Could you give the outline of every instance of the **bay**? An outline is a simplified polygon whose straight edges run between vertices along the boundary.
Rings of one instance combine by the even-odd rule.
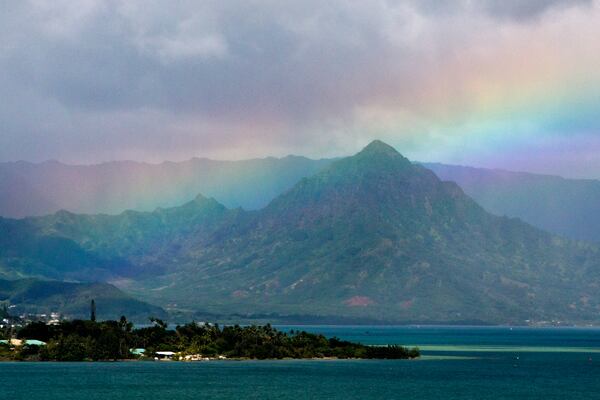
[[[191,363],[161,362],[63,363],[0,363],[0,399],[163,399],[428,399],[600,399],[600,330],[588,328],[555,328],[371,326],[280,326],[283,330],[301,329],[368,344],[400,344],[419,345],[425,355],[419,360],[291,360],[269,361],[218,361]]]

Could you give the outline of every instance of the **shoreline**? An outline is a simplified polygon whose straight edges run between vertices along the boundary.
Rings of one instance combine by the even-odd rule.
[[[140,359],[92,360],[70,361],[44,360],[26,360],[0,359],[0,363],[57,363],[61,364],[74,363],[154,363],[161,364],[178,363],[189,364],[223,362],[242,362],[247,361],[262,362],[285,361],[373,361],[414,361],[424,359],[430,356],[420,356],[415,358],[397,359],[351,358],[324,357],[306,358],[268,358],[264,359],[252,358],[214,358],[199,360],[168,360]]]

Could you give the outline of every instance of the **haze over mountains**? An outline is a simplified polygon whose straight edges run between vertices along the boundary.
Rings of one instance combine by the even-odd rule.
[[[270,158],[241,161],[216,161],[205,159],[197,159],[176,163],[149,164],[132,162],[116,162],[87,166],[74,166],[53,162],[34,164],[24,162],[0,163],[0,188],[7,188],[0,191],[0,216],[15,218],[50,214],[62,209],[77,213],[101,213],[118,214],[124,210],[151,211],[158,207],[172,207],[185,203],[200,193],[213,198],[229,208],[241,207],[248,210],[260,209],[302,179],[311,175],[331,164],[332,159],[314,160],[303,157],[289,156],[281,159]],[[442,179],[456,182],[470,196],[487,210],[495,214],[517,217],[541,229],[573,239],[600,242],[600,181],[569,179],[553,176],[431,163],[422,163]]]
[[[303,177],[311,175],[331,162],[331,160],[313,160],[303,157],[289,156],[282,158],[269,158],[238,161],[219,161],[197,158],[182,162],[166,162],[159,164],[151,164],[128,161],[115,162],[86,166],[68,165],[53,161],[36,164],[25,162],[0,163],[0,196],[0,216],[16,218],[51,214],[62,209],[80,213],[103,213],[116,214],[126,210],[151,211],[158,207],[170,207],[180,205],[201,193],[207,196],[218,198],[220,202],[230,208],[241,207],[248,209],[257,209],[263,207],[276,196],[288,189]]]
[[[600,242],[600,180],[566,179],[562,177],[500,170],[446,165],[433,163],[422,164],[433,171],[442,179],[456,182],[470,196],[486,209],[494,214],[518,217],[539,228],[573,239]]]
[[[178,312],[202,312],[221,315],[234,314],[306,315],[335,318],[340,317],[386,321],[524,323],[528,321],[557,320],[579,322],[597,322],[600,309],[600,252],[597,246],[561,239],[518,220],[489,214],[454,183],[441,181],[433,172],[409,161],[388,145],[376,140],[357,155],[337,160],[301,181],[259,210],[229,209],[215,200],[200,196],[182,206],[150,212],[125,212],[116,216],[83,215],[61,212],[45,217],[19,220],[1,219],[0,270],[7,277],[28,276],[111,281],[136,297]]]

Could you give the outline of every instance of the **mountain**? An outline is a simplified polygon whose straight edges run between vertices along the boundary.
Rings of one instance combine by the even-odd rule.
[[[195,158],[187,161],[152,164],[127,161],[111,162],[95,165],[68,165],[54,161],[36,164],[21,161],[17,162],[0,163],[0,209],[0,216],[18,218],[50,214],[63,209],[78,213],[104,213],[115,214],[127,209],[150,211],[158,207],[170,207],[178,205],[200,193],[216,198],[230,208],[242,207],[248,209],[262,208],[275,197],[291,187],[301,178],[312,174],[330,164],[331,160],[312,160],[304,157],[289,156],[282,158],[270,158],[235,161],[217,161],[201,158]]]
[[[335,161],[319,172],[302,180],[258,211],[231,210],[212,200],[201,196],[183,206],[146,213],[126,212],[116,216],[59,213],[46,217],[2,221],[21,236],[20,243],[48,237],[72,242],[86,253],[82,261],[93,265],[95,260],[122,260],[124,267],[106,269],[115,283],[124,291],[173,311],[199,311],[214,315],[238,314],[245,315],[316,316],[323,319],[342,318],[396,322],[436,322],[481,321],[493,323],[519,323],[555,320],[578,322],[599,322],[600,250],[596,246],[560,238],[535,228],[515,218],[501,217],[488,213],[454,183],[440,180],[432,171],[411,162],[385,143],[374,141],[356,155]],[[22,250],[18,264],[0,244],[0,265],[9,273],[33,260],[42,264],[43,257]]]
[[[600,180],[569,179],[553,176],[488,169],[429,163],[421,164],[436,173],[441,179],[456,182],[470,196],[489,211],[495,214],[517,217],[535,226],[553,233],[577,240],[600,242]]]
[[[55,281],[46,281],[34,279],[6,280],[0,279],[0,302],[6,302],[16,306],[17,312],[21,313],[25,312],[38,314],[45,313],[58,312],[69,318],[88,318],[90,314],[90,302],[94,298],[97,308],[97,315],[99,319],[117,319],[122,315],[126,315],[131,321],[143,321],[147,322],[149,317],[165,318],[166,314],[164,310],[159,307],[153,306],[135,299],[127,295],[112,285],[105,283],[75,283]]]
[[[117,277],[141,277],[147,274],[161,274],[163,263],[173,262],[171,255],[178,243],[188,237],[198,236],[211,229],[216,224],[240,212],[235,210],[228,210],[214,200],[199,195],[193,200],[179,207],[156,210],[152,212],[126,211],[117,215],[83,215],[62,211],[43,217],[31,217],[19,220],[0,218],[0,277],[15,279],[23,277],[36,277],[50,279],[71,279],[83,281],[107,280]],[[168,259],[162,260],[163,255]]]
[[[522,323],[526,320],[547,320],[554,319],[583,321],[596,318],[600,300],[597,294],[600,255],[596,247],[559,238],[534,228],[519,220],[491,215],[462,192],[456,184],[439,180],[431,171],[412,163],[386,144],[375,141],[355,156],[339,160],[318,174],[300,181],[295,187],[277,198],[266,207],[223,231],[217,230],[197,248],[188,248],[178,255],[178,263],[170,266],[166,275],[138,282],[129,288],[140,295],[145,294],[157,302],[175,307],[202,309],[213,312],[267,313],[367,317],[390,321],[455,321],[460,320]]]
[[[176,207],[199,193],[214,198],[228,208],[261,209],[276,197],[288,190],[302,178],[311,176],[330,165],[334,159],[313,160],[303,157],[289,156],[282,158],[271,158],[237,161],[218,161],[196,158],[187,161],[153,164],[124,161],[85,166],[68,165],[53,161],[36,164],[24,162],[0,163],[0,216],[18,218],[51,214],[61,210],[77,213],[95,214],[99,213],[118,214],[124,210],[151,211],[159,207]],[[465,192],[491,213],[519,218],[536,227],[575,240],[600,242],[600,180],[565,179],[560,177],[431,163],[420,163],[444,180],[456,182]]]

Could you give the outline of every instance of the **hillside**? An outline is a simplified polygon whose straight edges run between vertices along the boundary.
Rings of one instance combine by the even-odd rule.
[[[214,200],[200,196],[183,206],[151,212],[126,212],[116,216],[60,213],[45,217],[1,221],[21,243],[47,239],[66,241],[84,252],[79,262],[87,275],[102,260],[120,260],[121,264],[111,264],[103,270],[123,290],[173,311],[252,315],[261,314],[295,315],[400,322],[436,322],[479,321],[497,323],[558,320],[576,322],[598,322],[600,254],[597,247],[556,237],[515,219],[489,214],[454,183],[441,181],[432,171],[411,162],[383,142],[375,141],[355,156],[339,159],[313,176],[303,179],[260,211],[229,210]],[[58,254],[11,250],[10,246],[0,245],[0,265],[7,275],[16,271],[23,275],[54,268],[47,262]]]
[[[470,196],[486,209],[494,214],[518,217],[535,226],[553,233],[574,239],[600,242],[600,180],[566,179],[560,177],[498,170],[429,163],[422,164],[433,171],[442,179],[456,182]]]
[[[90,314],[90,302],[94,298],[97,308],[97,318],[102,319],[116,319],[123,315],[134,321],[147,322],[149,317],[155,317],[164,318],[166,314],[164,310],[159,307],[153,306],[135,299],[127,295],[112,285],[105,283],[76,283],[53,281],[46,281],[34,279],[6,280],[0,279],[0,302],[6,302],[16,306],[16,312],[41,313],[59,312],[64,316],[70,318],[88,318]]]
[[[229,210],[214,200],[199,195],[193,200],[179,207],[156,210],[152,212],[127,211],[117,215],[83,215],[62,211],[43,217],[34,217],[18,220],[0,218],[0,277],[15,279],[23,277],[38,277],[50,279],[72,279],[84,281],[106,280],[117,277],[131,277],[140,278],[146,275],[160,274],[165,264],[173,261],[172,256],[179,243],[189,237],[202,237],[204,233],[210,232],[220,223],[235,217],[239,211]]]
[[[596,318],[599,302],[597,290],[600,257],[597,248],[557,238],[515,219],[492,216],[464,194],[456,184],[440,181],[431,171],[411,163],[392,148],[380,142],[374,142],[358,154],[338,161],[320,173],[305,179],[234,229],[215,233],[215,240],[197,251],[187,250],[165,276],[136,283],[130,288],[163,304],[187,308],[200,308],[215,312],[267,313],[367,317],[391,321],[443,321],[469,320],[522,323],[526,320],[586,320]]]

